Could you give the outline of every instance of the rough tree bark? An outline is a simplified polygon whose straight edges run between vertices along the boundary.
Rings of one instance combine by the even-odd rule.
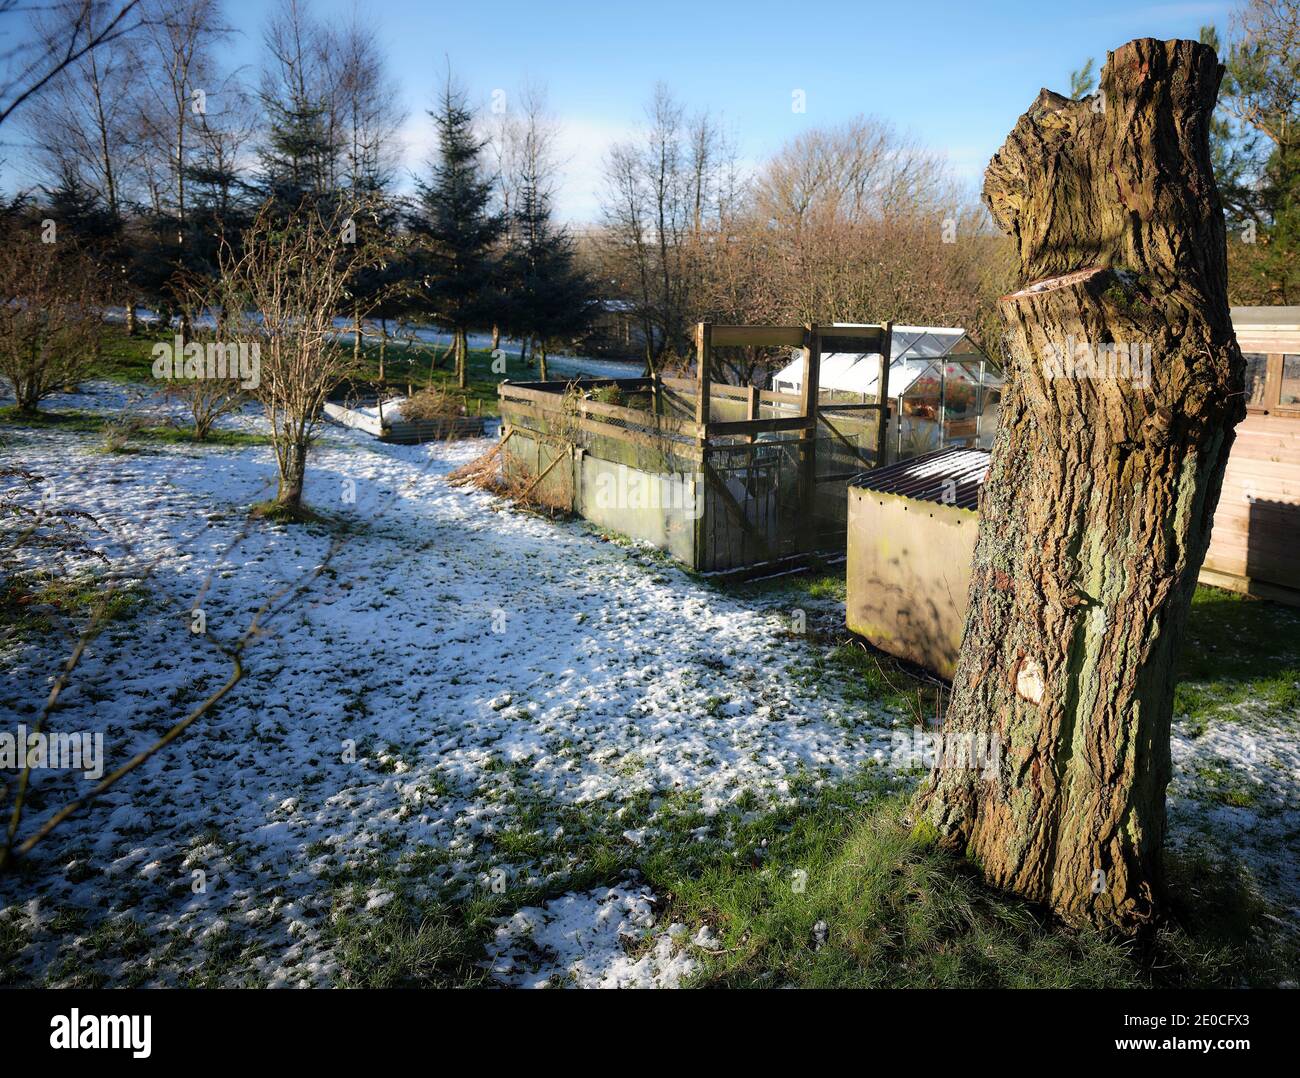
[[[1001,300],[1010,358],[1009,380],[983,501],[968,618],[945,729],[945,749],[957,754],[933,772],[915,807],[917,832],[971,857],[991,884],[1050,905],[1067,921],[1133,933],[1158,916],[1175,662],[1237,422],[1243,417],[1243,367],[1227,305],[1225,227],[1206,135],[1222,71],[1211,48],[1189,41],[1140,39],[1110,53],[1097,95],[1075,102],[1044,89],[985,172],[984,198],[996,222],[1017,243],[1025,287]],[[962,766],[965,741],[996,738],[1002,757],[991,773]]]
[[[286,441],[282,451],[278,453],[279,474],[275,504],[296,511],[301,509],[305,480],[305,470],[308,452],[308,443],[304,437],[296,437]]]

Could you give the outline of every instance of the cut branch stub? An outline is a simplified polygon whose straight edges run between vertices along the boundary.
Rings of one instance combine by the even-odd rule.
[[[1194,283],[1208,298],[1214,288],[1226,289],[1225,225],[1211,166],[1208,138],[1211,114],[1223,71],[1212,48],[1193,42],[1138,39],[1109,54],[1097,94],[1074,102],[1044,88],[990,163],[985,178],[983,197],[998,225],[1015,239],[1025,279],[1032,282],[1092,265],[1122,267],[1145,273],[1198,276],[1209,270],[1214,280]]]
[[[1175,658],[1204,551],[1235,426],[1243,414],[1243,366],[1227,311],[1224,221],[1211,170],[1206,134],[1221,72],[1212,49],[1190,41],[1133,41],[1110,55],[1096,97],[1075,102],[1043,90],[987,169],[983,194],[996,221],[1016,239],[1025,286],[1001,299],[1010,375],[982,505],[967,624],[944,736],[996,742],[1003,752],[996,772],[961,766],[961,746],[946,746],[939,759],[959,761],[936,769],[918,802],[923,830],[973,857],[991,883],[1050,905],[1068,921],[1135,930],[1157,916]]]

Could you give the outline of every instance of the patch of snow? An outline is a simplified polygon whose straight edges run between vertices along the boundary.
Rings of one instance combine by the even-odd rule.
[[[142,749],[231,669],[217,644],[235,639],[268,596],[305,579],[309,591],[273,617],[245,657],[246,676],[217,709],[35,849],[32,877],[0,879],[0,916],[81,909],[89,924],[128,914],[174,957],[149,971],[149,983],[170,984],[203,960],[208,931],[251,946],[236,972],[272,985],[331,984],[338,973],[326,927],[336,907],[387,901],[388,888],[351,893],[337,881],[382,863],[410,873],[437,896],[463,897],[498,880],[549,887],[585,855],[592,827],[650,845],[679,808],[722,822],[789,798],[793,782],[832,783],[870,767],[909,769],[914,755],[897,751],[889,710],[845,699],[832,681],[803,684],[792,672],[816,659],[818,644],[790,636],[769,608],[720,592],[642,552],[602,541],[589,527],[518,513],[483,491],[448,486],[444,476],[489,448],[485,439],[418,446],[383,445],[358,432],[329,427],[308,462],[307,502],[353,525],[325,573],[311,580],[335,537],[330,528],[257,524],[241,539],[246,507],[273,494],[277,472],[270,447],[153,446],[138,455],[95,454],[95,438],[54,428],[17,432],[0,459],[50,477],[61,505],[90,511],[106,529],[100,544],[111,557],[155,564],[146,609],[92,641],[57,713],[58,729],[103,734],[108,769]],[[1300,903],[1300,881],[1287,844],[1300,826],[1300,750],[1293,727],[1223,721],[1195,739],[1175,734],[1170,841],[1217,830],[1293,905]],[[510,917],[493,943],[493,971],[508,983],[676,983],[692,969],[687,929],[656,926],[650,892],[631,886],[560,898]],[[0,711],[20,722],[45,695],[65,655],[53,646],[1,643]],[[1214,805],[1200,796],[1193,772],[1215,760],[1257,793],[1257,807]],[[37,772],[25,833],[86,787],[80,773]],[[110,411],[131,395],[119,385],[92,385],[50,407]],[[62,937],[35,929],[17,960],[34,975],[56,964]],[[127,957],[101,955],[97,969],[113,984],[142,969]],[[545,853],[512,854],[502,836],[526,832]],[[252,410],[226,418],[233,430],[265,431],[265,419]],[[208,633],[192,635],[190,609],[201,593]],[[541,935],[546,948],[526,955],[525,938]],[[191,891],[193,871],[205,872],[206,891]]]
[[[651,987],[677,987],[697,966],[687,950],[679,945],[685,926],[671,925],[664,932],[655,933],[654,895],[644,886],[632,889],[614,887],[581,894],[569,893],[540,907],[527,907],[502,920],[488,949],[488,966],[496,980],[516,987],[646,988]]]

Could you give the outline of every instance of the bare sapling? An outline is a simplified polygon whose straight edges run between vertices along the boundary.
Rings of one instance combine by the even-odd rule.
[[[306,203],[283,220],[267,204],[244,235],[242,249],[236,252],[228,242],[221,247],[220,266],[227,293],[227,333],[257,346],[257,385],[253,391],[264,407],[279,473],[277,493],[268,510],[292,519],[304,515],[303,497],[308,453],[318,433],[324,402],[341,381],[357,372],[354,355],[334,321],[336,313],[365,315],[362,299],[352,294],[348,283],[359,270],[382,261],[383,246],[373,238],[362,238],[353,221],[363,207],[342,205],[330,211]]]

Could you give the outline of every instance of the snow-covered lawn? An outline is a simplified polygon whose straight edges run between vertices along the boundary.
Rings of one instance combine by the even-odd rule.
[[[330,925],[340,915],[379,916],[397,885],[450,900],[518,893],[522,907],[502,921],[481,962],[503,983],[678,984],[710,941],[705,926],[661,923],[653,896],[635,880],[566,894],[598,843],[632,850],[662,840],[690,843],[702,819],[716,828],[801,790],[890,763],[891,729],[905,719],[883,707],[848,701],[837,685],[797,677],[817,646],[790,632],[789,609],[746,601],[693,579],[653,552],[612,543],[580,523],[558,523],[519,513],[484,493],[448,486],[445,474],[485,450],[485,442],[401,448],[333,427],[311,457],[307,500],[336,522],[293,527],[261,523],[240,541],[246,508],[274,492],[270,449],[163,446],[124,456],[97,453],[92,435],[18,430],[0,458],[52,478],[61,505],[85,508],[108,530],[107,551],[156,565],[140,608],[95,639],[53,719],[59,730],[103,732],[110,766],[144,747],[230,673],[216,643],[233,641],[268,597],[300,579],[308,584],[246,655],[246,677],[216,711],[39,847],[34,873],[0,882],[0,915],[25,977],[65,984],[92,972],[111,983],[180,983],[206,964],[223,983],[332,984],[341,978]],[[1276,863],[1297,833],[1300,757],[1294,723],[1217,723],[1195,740],[1179,733],[1171,814],[1176,841],[1194,839],[1206,816],[1242,851]],[[45,645],[5,645],[0,730],[34,717],[63,655]],[[1227,809],[1203,799],[1189,778],[1212,760],[1252,789],[1253,806]],[[39,772],[25,833],[85,784],[80,775]],[[119,391],[103,387],[49,406],[100,409],[120,404]],[[1292,857],[1266,881],[1291,906],[1300,890]],[[208,576],[205,635],[192,634],[190,609]]]

